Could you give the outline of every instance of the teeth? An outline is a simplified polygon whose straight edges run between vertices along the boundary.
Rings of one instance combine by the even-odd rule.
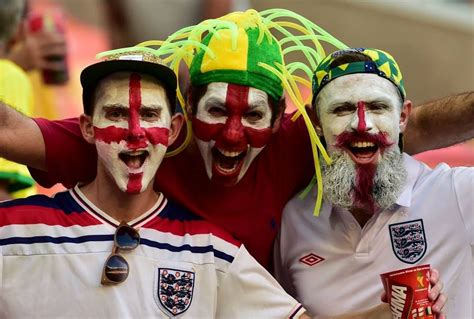
[[[232,151],[228,151],[220,149],[218,149],[219,152],[225,156],[230,157],[235,157],[239,156],[242,152]]]
[[[137,156],[141,155],[145,153],[145,151],[141,150],[143,151],[134,151],[126,152],[124,153],[130,156]]]
[[[351,142],[351,147],[363,148],[367,147],[371,147],[375,146],[375,144],[371,142],[353,142],[352,144]]]

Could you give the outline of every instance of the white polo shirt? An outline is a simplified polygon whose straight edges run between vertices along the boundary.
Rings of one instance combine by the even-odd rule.
[[[405,165],[409,174],[406,186],[393,208],[373,216],[362,229],[348,210],[333,208],[330,204],[324,203],[319,217],[312,217],[316,191],[304,199],[293,198],[284,210],[280,235],[275,247],[275,269],[277,280],[314,315],[333,315],[365,310],[380,303],[380,296],[383,290],[379,274],[416,265],[430,264],[440,271],[448,299],[444,311],[448,318],[473,319],[473,282],[474,212],[474,168],[451,168],[443,163],[432,170],[404,153]]]

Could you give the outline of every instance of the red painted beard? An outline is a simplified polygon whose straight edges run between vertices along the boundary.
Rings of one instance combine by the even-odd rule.
[[[194,135],[202,141],[210,143],[215,142],[211,150],[212,162],[212,181],[227,186],[231,186],[235,184],[239,181],[239,176],[245,161],[249,155],[249,148],[263,148],[268,142],[272,133],[271,127],[261,129],[257,129],[246,126],[242,123],[243,117],[249,109],[249,87],[233,84],[228,84],[227,88],[225,105],[227,112],[227,118],[225,123],[210,124],[193,117],[192,122]]]
[[[370,134],[365,131],[358,131],[354,132],[342,132],[337,138],[335,146],[349,154],[355,165],[356,173],[356,178],[354,190],[354,207],[368,210],[370,214],[374,214],[377,208],[373,197],[374,185],[374,181],[377,170],[377,161],[380,154],[393,144],[387,140],[386,134],[380,132],[377,134]],[[359,143],[365,143],[366,146],[358,147]]]
[[[112,126],[102,128],[94,127],[94,135],[97,141],[103,142],[107,144],[115,143],[119,144],[123,141],[126,141],[125,150],[128,151],[119,154],[119,158],[130,168],[132,162],[138,162],[130,159],[134,157],[139,157],[140,167],[150,155],[148,150],[142,155],[138,156],[131,156],[127,152],[147,149],[150,145],[156,145],[160,144],[166,146],[168,143],[169,129],[158,127],[143,128],[140,124],[140,115],[139,110],[142,104],[141,97],[141,92],[140,75],[135,73],[130,74],[129,93],[129,108],[128,129]],[[142,189],[143,172],[139,173],[129,173],[126,192],[133,194],[140,193]]]

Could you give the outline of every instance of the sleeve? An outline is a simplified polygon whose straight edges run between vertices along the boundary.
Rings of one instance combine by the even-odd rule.
[[[92,181],[96,174],[97,156],[95,146],[87,143],[83,138],[79,126],[77,118],[53,121],[43,119],[35,119],[42,133],[46,150],[46,162],[47,172],[40,171],[29,167],[32,177],[43,187],[50,187],[58,183],[62,183],[66,188],[70,188],[79,182],[88,182]]]
[[[299,318],[305,311],[301,304],[288,295],[275,280],[248,252],[242,245],[235,258],[219,284],[216,317],[221,318]]]
[[[474,168],[470,167],[464,167],[460,168],[455,168],[453,175],[453,180],[455,195],[457,199],[457,203],[469,238],[470,245],[474,247]]]

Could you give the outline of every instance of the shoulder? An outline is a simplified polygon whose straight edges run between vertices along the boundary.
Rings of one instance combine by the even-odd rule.
[[[30,114],[33,100],[33,93],[30,81],[26,73],[18,66],[11,61],[0,59],[0,97],[3,102],[11,106],[20,112]]]
[[[413,167],[419,166],[418,167],[419,172],[417,176],[417,186],[425,185],[430,185],[434,187],[440,187],[447,186],[447,184],[453,184],[469,182],[471,183],[474,179],[474,167],[451,167],[445,163],[441,163],[432,169],[423,163],[409,156],[405,156],[406,164],[409,170]]]
[[[45,223],[55,223],[62,218],[63,215],[67,215],[76,212],[83,212],[83,209],[73,200],[68,191],[57,193],[54,197],[50,197],[43,195],[36,195],[25,198],[8,201],[0,203],[0,226],[4,226],[10,224],[30,224],[37,223],[41,221]]]
[[[23,70],[23,69],[14,63],[8,60],[4,59],[0,59],[0,70],[2,70],[2,74],[6,76],[1,78],[6,79],[18,81],[19,80],[23,82],[28,82],[29,84],[29,80],[27,75]]]

